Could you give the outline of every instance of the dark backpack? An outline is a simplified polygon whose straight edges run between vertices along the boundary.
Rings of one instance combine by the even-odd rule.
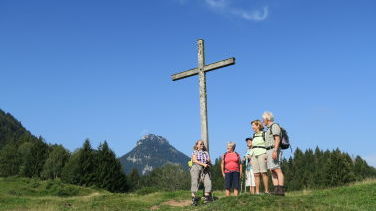
[[[281,139],[280,148],[284,150],[285,149],[287,149],[291,147],[289,137],[287,132],[284,128],[280,127],[277,123],[273,123],[270,127],[270,134],[272,134],[272,127],[274,124],[278,125],[281,129],[281,137],[280,137]]]

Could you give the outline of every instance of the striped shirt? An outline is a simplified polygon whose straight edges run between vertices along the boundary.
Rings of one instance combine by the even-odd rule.
[[[192,154],[192,156],[196,156],[197,161],[201,162],[202,163],[206,163],[204,164],[208,163],[209,159],[209,155],[207,151],[201,151],[203,150],[197,151],[199,150],[194,150]]]

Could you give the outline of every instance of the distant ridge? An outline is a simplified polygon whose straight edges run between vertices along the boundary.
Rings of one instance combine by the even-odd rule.
[[[154,169],[162,166],[169,163],[181,165],[183,168],[187,168],[187,161],[191,158],[179,151],[168,142],[164,137],[153,134],[149,134],[144,136],[136,143],[136,147],[126,154],[119,158],[124,170],[128,174],[135,168],[141,174],[146,174]]]
[[[0,149],[5,145],[12,142],[17,142],[21,140],[35,140],[38,139],[29,132],[29,131],[24,128],[20,121],[19,121],[15,118],[9,113],[7,113],[0,109]]]

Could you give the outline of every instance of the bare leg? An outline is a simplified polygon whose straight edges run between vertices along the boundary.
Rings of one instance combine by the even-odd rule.
[[[230,193],[230,189],[226,189],[226,196],[230,196],[231,194]]]
[[[255,194],[255,186],[250,186],[250,192],[252,195]]]
[[[269,179],[267,173],[262,173],[263,182],[264,186],[264,189],[265,193],[269,193],[269,186],[268,188],[269,182],[268,183]]]
[[[278,176],[276,172],[275,173],[275,169],[273,170],[271,170],[272,176],[272,182],[274,186],[278,186]]]
[[[256,194],[259,194],[260,180],[260,175],[261,174],[258,173],[254,174],[255,178],[255,182],[256,188],[255,186],[256,192]]]
[[[238,189],[234,189],[234,196],[238,196],[239,192]]]
[[[273,170],[274,172],[277,176],[277,185],[282,186],[284,186],[284,176],[282,170],[279,168]],[[274,185],[274,180],[273,183]]]

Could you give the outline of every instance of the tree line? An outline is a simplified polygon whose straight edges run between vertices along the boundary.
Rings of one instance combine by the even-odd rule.
[[[43,179],[60,179],[64,182],[84,186],[94,186],[114,192],[166,190],[190,190],[190,173],[180,166],[170,164],[153,170],[148,175],[142,175],[134,168],[129,175],[125,175],[119,160],[106,142],[100,144],[97,149],[92,148],[89,140],[85,140],[82,147],[71,153],[61,145],[52,145],[45,142],[42,137],[37,138],[28,131],[11,115],[0,110],[0,176],[14,176],[31,177]],[[297,148],[292,157],[283,160],[282,167],[285,174],[285,186],[290,190],[332,187],[348,184],[355,181],[376,177],[376,169],[370,166],[360,156],[352,157],[347,153],[342,152],[338,149],[330,151],[317,148],[315,150],[309,149],[303,151]],[[212,183],[215,190],[223,190],[224,182],[220,168],[221,159],[217,158],[211,168]]]
[[[338,149],[332,150],[321,150],[317,146],[315,150],[308,149],[303,152],[300,148],[296,149],[292,157],[283,159],[282,164],[282,168],[285,174],[285,184],[289,191],[294,190],[312,189],[332,187],[344,185],[354,182],[363,180],[367,178],[376,178],[376,169],[368,165],[360,156],[352,157],[347,153],[342,152]],[[150,189],[149,190],[190,190],[190,174],[181,167],[174,165],[166,165],[166,166],[153,170],[150,174],[142,176],[135,169],[129,174],[130,190]],[[224,180],[221,173],[220,167],[221,159],[217,158],[211,168],[211,177],[214,190],[224,190]],[[271,180],[269,180],[271,188]],[[244,177],[243,182],[244,185]]]
[[[61,179],[63,182],[83,186],[93,186],[105,189],[112,192],[127,192],[129,186],[127,181],[127,177],[123,171],[120,162],[116,157],[114,153],[109,147],[107,142],[101,143],[97,149],[92,148],[89,140],[85,140],[82,147],[71,153],[61,145],[50,145],[45,143],[41,137],[35,140],[14,142],[6,144],[0,151],[0,176],[6,177],[9,176],[16,176],[37,178],[44,179]]]

